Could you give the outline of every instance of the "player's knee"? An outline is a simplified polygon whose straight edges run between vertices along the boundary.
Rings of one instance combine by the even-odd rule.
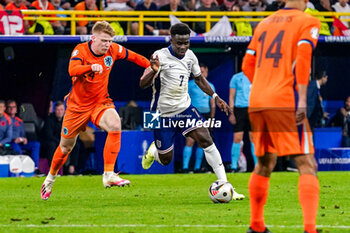
[[[213,143],[212,139],[211,138],[211,137],[207,138],[203,138],[201,139],[197,142],[200,147],[202,148],[206,148],[212,145]]]
[[[68,154],[73,150],[73,146],[62,146],[61,144],[61,149],[63,154],[67,155]]]
[[[172,154],[166,153],[168,154],[160,155],[159,158],[162,164],[166,166],[167,165],[171,163],[172,159]]]
[[[108,125],[108,129],[109,133],[111,131],[120,131],[121,129],[121,127],[120,122],[115,122],[113,123]]]

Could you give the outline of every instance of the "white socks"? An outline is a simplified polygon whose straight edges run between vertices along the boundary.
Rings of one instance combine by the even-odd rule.
[[[103,175],[107,177],[108,177],[114,173],[113,171],[108,171],[110,172],[104,172]]]
[[[53,175],[49,172],[45,180],[52,182],[55,181],[55,180],[57,176],[58,175]]]
[[[205,156],[206,159],[208,163],[212,168],[218,179],[219,180],[227,181],[226,173],[222,161],[221,156],[214,143],[213,144],[206,148],[203,148]]]
[[[150,147],[151,152],[154,157],[155,160],[162,165],[163,165],[159,158],[159,154],[157,149],[155,145],[151,146],[153,147]]]

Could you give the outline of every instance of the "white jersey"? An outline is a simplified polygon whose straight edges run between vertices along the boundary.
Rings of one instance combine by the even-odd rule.
[[[196,77],[200,75],[201,73],[197,58],[193,52],[188,49],[184,57],[180,59],[175,55],[170,45],[169,47],[158,50],[153,55],[158,55],[160,66],[158,77],[154,80],[153,87],[153,98],[151,104],[151,110],[154,111],[158,110],[163,117],[170,117],[180,113],[189,107],[192,102],[188,93],[188,83],[191,72]]]

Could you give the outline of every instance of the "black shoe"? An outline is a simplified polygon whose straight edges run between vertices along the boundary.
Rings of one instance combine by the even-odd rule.
[[[204,173],[208,171],[204,168],[202,168],[194,170],[194,173]]]
[[[247,230],[247,233],[272,233],[272,232],[268,230],[269,229],[265,227],[265,231],[261,232],[254,231],[251,227]]]
[[[227,171],[225,172],[230,173],[238,173],[239,171],[238,167],[237,169],[229,168],[225,170]]]
[[[34,176],[38,177],[42,177],[46,175],[44,174],[38,169],[37,168],[34,172]]]
[[[194,172],[193,171],[189,169],[183,169],[179,172],[186,174],[190,174]]]

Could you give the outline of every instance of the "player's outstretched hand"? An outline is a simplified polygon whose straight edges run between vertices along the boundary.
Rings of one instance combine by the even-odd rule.
[[[91,65],[91,68],[92,72],[98,72],[100,75],[103,71],[103,69],[102,65],[98,64],[95,64]]]
[[[159,61],[158,55],[152,55],[150,61],[152,70],[157,73],[159,69],[160,64]]]
[[[217,105],[220,109],[220,110],[225,112],[228,117],[229,112],[230,113],[232,113],[232,109],[227,105],[227,103],[218,96],[216,96],[215,99],[215,101]]]

